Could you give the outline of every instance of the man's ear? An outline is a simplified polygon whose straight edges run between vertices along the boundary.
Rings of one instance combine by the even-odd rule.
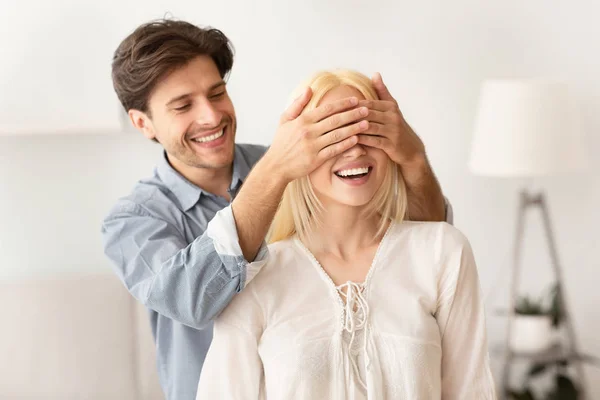
[[[152,140],[156,140],[155,136],[155,132],[152,121],[147,114],[141,111],[133,109],[128,110],[128,115],[133,126],[141,132],[142,132],[145,137]]]

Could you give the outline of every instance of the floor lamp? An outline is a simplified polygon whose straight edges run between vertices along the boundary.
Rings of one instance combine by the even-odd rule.
[[[523,178],[535,179],[536,177],[581,172],[588,166],[582,131],[577,111],[567,88],[564,84],[537,79],[521,80],[487,80],[482,86],[476,118],[469,167],[474,174],[488,177]],[[576,336],[568,310],[562,272],[558,257],[545,193],[523,189],[520,196],[513,253],[513,262],[510,283],[510,295],[506,338],[504,350],[505,361],[500,389],[503,396],[509,384],[510,364],[518,356],[510,348],[515,304],[518,294],[521,250],[523,245],[524,217],[528,210],[538,208],[541,212],[552,265],[565,314],[564,322],[570,345],[569,354],[579,354]],[[584,379],[581,363],[576,364],[580,389],[584,390]],[[564,351],[558,350],[556,357],[564,357]]]

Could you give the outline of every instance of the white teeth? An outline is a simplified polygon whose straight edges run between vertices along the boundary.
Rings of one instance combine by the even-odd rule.
[[[218,132],[212,135],[195,139],[192,140],[198,142],[202,143],[206,143],[217,139],[223,136],[224,131],[223,129]]]
[[[365,174],[369,172],[369,168],[368,167],[365,167],[361,168],[356,168],[344,170],[342,170],[335,173],[339,176],[352,176],[356,175]]]

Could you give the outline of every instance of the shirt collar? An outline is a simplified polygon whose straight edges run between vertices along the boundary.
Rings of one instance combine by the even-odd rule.
[[[166,152],[164,152],[157,167],[157,173],[161,180],[170,191],[175,195],[183,209],[187,211],[193,207],[199,200],[201,195],[215,196],[213,194],[199,187],[185,178],[171,166],[168,160]],[[235,144],[235,151],[233,163],[232,181],[229,189],[235,194],[250,172],[251,167],[242,152],[239,146]]]
[[[236,144],[235,147],[235,153],[233,163],[233,167],[232,180],[231,184],[230,189],[236,191],[238,190],[240,185],[244,182],[250,171],[252,166],[248,162],[241,149],[241,147]]]
[[[197,203],[201,194],[204,192],[201,188],[189,181],[173,168],[168,161],[166,152],[163,151],[163,154],[157,168],[157,173],[161,180],[165,185],[175,196],[184,210],[187,211]]]

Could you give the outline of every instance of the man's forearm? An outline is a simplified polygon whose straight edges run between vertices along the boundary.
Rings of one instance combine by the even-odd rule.
[[[240,246],[245,259],[249,261],[254,260],[267,233],[278,207],[287,183],[273,168],[267,154],[255,165],[232,204],[232,209],[235,220]]]
[[[401,166],[402,173],[407,187],[409,218],[415,221],[446,221],[445,202],[441,187],[425,155],[423,155],[409,165]]]

